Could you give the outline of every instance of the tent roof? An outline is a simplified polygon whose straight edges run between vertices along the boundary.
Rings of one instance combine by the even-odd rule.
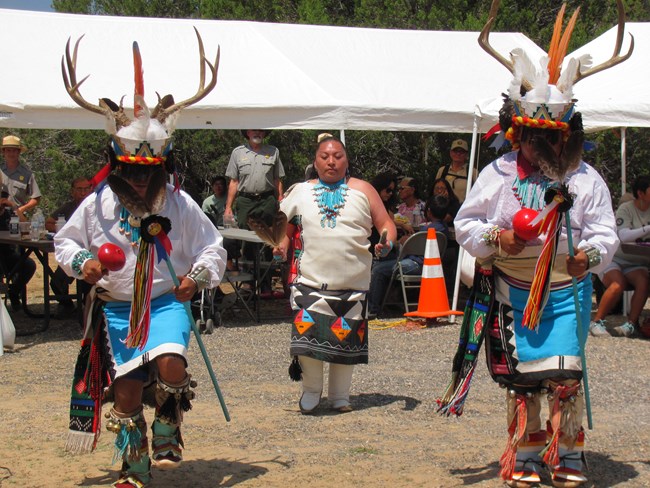
[[[193,96],[198,85],[198,48],[192,25],[200,31],[208,59],[214,60],[218,45],[222,46],[218,86],[205,99],[183,111],[178,128],[291,128],[471,132],[477,101],[496,96],[507,88],[511,74],[478,47],[476,32],[413,31],[188,19],[162,19],[58,14],[0,9],[0,45],[7,47],[2,53],[9,71],[0,80],[0,127],[31,128],[104,128],[104,118],[78,107],[69,97],[62,83],[60,63],[67,39],[85,35],[79,46],[77,79],[90,75],[80,90],[85,99],[94,104],[102,96],[118,101],[125,94],[124,105],[132,108],[133,78],[131,43],[138,40],[145,73],[145,99],[151,106],[156,103],[155,90],[164,95],[171,92],[178,101]],[[532,53],[542,50],[521,33],[492,33],[491,44],[502,53],[518,46]],[[496,111],[480,122],[486,130],[496,119]]]

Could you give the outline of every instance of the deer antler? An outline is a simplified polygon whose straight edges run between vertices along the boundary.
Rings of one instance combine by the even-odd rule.
[[[66,44],[65,60],[62,56],[61,66],[63,78],[66,89],[72,99],[81,107],[92,112],[106,116],[111,126],[111,131],[116,130],[124,126],[128,126],[131,122],[124,112],[121,99],[119,106],[107,98],[100,99],[98,105],[91,104],[82,97],[79,91],[80,86],[91,75],[88,75],[78,82],[76,78],[76,73],[77,53],[80,42],[84,36],[83,35],[76,41],[72,57],[70,54],[70,37]]]
[[[492,25],[496,18],[496,13],[499,7],[500,0],[493,0],[488,17],[488,20],[481,32],[478,40],[479,44],[484,50],[498,61],[514,75],[514,66],[513,62],[506,59],[491,46],[489,42],[489,36]]]
[[[82,97],[78,89],[90,75],[88,75],[78,82],[76,78],[76,66],[78,46],[81,40],[84,36],[82,35],[75,43],[73,54],[71,58],[70,51],[70,37],[66,43],[65,62],[62,56],[61,65],[63,78],[66,89],[73,101],[83,108],[98,114],[109,116],[111,112],[109,108],[98,105],[91,104]]]
[[[496,15],[500,4],[500,0],[493,0],[488,16],[488,20],[480,33],[478,41],[480,46],[489,54],[510,71],[514,76],[514,64],[512,60],[508,60],[492,47],[489,42],[489,36],[491,28],[496,18]],[[523,84],[526,91],[531,89],[530,83],[526,80],[523,80]]]
[[[214,65],[209,62],[205,56],[203,41],[196,27],[194,29],[198,40],[200,59],[200,78],[198,90],[195,95],[181,102],[169,106],[170,100],[168,97],[159,98],[159,102],[152,113],[152,118],[157,118],[162,124],[167,117],[186,107],[196,103],[209,94],[216,85],[218,69],[220,57],[220,46],[218,49]],[[206,64],[209,69],[211,74],[211,79],[209,84],[205,87],[205,82]]]
[[[625,55],[621,56],[620,54],[622,46],[625,26],[625,12],[622,0],[617,0],[618,18],[618,22],[617,37],[614,52],[610,59],[583,72],[580,71],[580,66],[578,65],[576,74],[574,84],[583,79],[589,76],[612,67],[625,61],[630,57],[634,49],[634,38],[632,34],[630,34],[631,41],[629,50]]]

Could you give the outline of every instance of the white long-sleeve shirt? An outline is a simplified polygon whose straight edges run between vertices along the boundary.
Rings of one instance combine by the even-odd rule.
[[[97,194],[92,194],[83,201],[65,225],[56,235],[54,239],[56,260],[68,275],[77,278],[81,277],[72,269],[73,258],[82,250],[88,250],[96,256],[101,245],[108,242],[118,245],[126,254],[126,264],[120,271],[111,271],[96,284],[106,290],[113,299],[130,302],[132,296],[133,278],[139,247],[131,245],[129,238],[120,232],[119,219],[122,206],[114,193],[106,186]],[[219,233],[192,198],[185,191],[174,192],[172,185],[167,185],[167,195],[165,205],[160,215],[171,220],[172,228],[168,235],[172,245],[171,262],[177,275],[184,276],[195,266],[204,266],[210,271],[211,287],[217,287],[224,273],[226,258],[226,252],[222,245],[223,239]],[[174,286],[165,260],[159,262],[156,255],[154,268],[152,298],[168,293]]]
[[[482,236],[495,225],[503,229],[512,229],[512,218],[522,207],[513,190],[513,186],[517,177],[517,152],[510,152],[495,160],[482,171],[454,220],[456,239],[461,246],[474,257],[486,259],[498,253],[498,249],[488,244]],[[567,175],[567,183],[570,193],[574,194],[574,202],[570,212],[570,220],[574,247],[581,249],[596,247],[600,252],[602,260],[600,264],[588,270],[596,273],[609,264],[619,244],[610,194],[606,184],[597,172],[585,162],[581,162],[577,170]],[[524,250],[517,256],[501,257],[496,260],[530,258],[533,263],[540,254],[545,236],[528,242]],[[558,248],[558,255],[568,253],[566,227],[564,224]]]

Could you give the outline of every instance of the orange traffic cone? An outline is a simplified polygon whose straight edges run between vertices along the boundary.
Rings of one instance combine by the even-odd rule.
[[[440,255],[436,235],[436,230],[429,227],[427,237],[418,305],[417,311],[404,313],[404,316],[415,317],[432,318],[441,317],[449,315],[463,315],[463,313],[455,310],[450,310]]]

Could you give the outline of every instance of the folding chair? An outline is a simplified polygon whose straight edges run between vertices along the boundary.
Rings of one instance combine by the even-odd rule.
[[[230,271],[227,271],[224,277],[226,282],[230,284],[236,295],[236,300],[233,304],[233,307],[240,303],[253,320],[257,321],[258,319],[255,312],[248,305],[251,300],[256,300],[256,283],[254,275],[252,273],[242,272],[234,273]],[[245,283],[250,285],[252,289],[248,290],[241,287]]]
[[[399,282],[401,287],[403,303],[405,312],[410,312],[412,307],[417,310],[419,298],[419,293],[412,292],[409,290],[419,290],[421,283],[421,272],[417,274],[405,274],[402,265],[402,260],[409,256],[415,256],[424,258],[427,240],[427,231],[422,231],[413,234],[401,245],[397,259],[397,264],[393,272],[380,309],[380,314],[383,309],[390,294],[395,282]],[[447,237],[442,233],[437,230],[436,235],[440,256],[444,255],[447,245]],[[409,300],[409,295],[416,298],[414,302]]]

